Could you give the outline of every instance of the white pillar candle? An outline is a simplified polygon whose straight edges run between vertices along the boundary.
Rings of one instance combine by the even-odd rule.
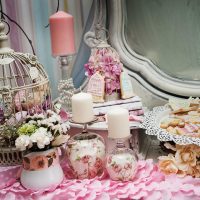
[[[107,113],[108,132],[108,137],[111,138],[125,138],[129,136],[130,136],[129,118],[129,115],[128,110],[119,107],[115,107]]]
[[[93,104],[92,95],[90,94],[81,92],[81,93],[76,94],[72,96],[72,117],[73,121],[77,122],[78,123],[84,123],[92,121],[94,118],[93,108]]]

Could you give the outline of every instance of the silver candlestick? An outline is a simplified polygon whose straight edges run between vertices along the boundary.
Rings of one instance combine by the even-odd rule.
[[[71,78],[70,77],[70,63],[72,59],[72,56],[67,55],[65,56],[60,56],[59,58],[59,62],[61,70],[61,79],[58,86],[58,90],[60,95],[59,94],[59,98],[58,102],[62,104],[62,106],[67,110],[65,111],[71,112],[71,98],[73,94],[74,94],[76,90],[73,83],[73,79]]]
[[[65,56],[61,56],[60,55],[59,60],[61,71],[61,76],[62,80],[67,80],[70,76],[70,63],[72,59],[72,56],[67,55]]]

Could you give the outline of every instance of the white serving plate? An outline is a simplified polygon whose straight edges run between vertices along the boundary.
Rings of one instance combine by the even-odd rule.
[[[153,135],[157,136],[158,140],[163,141],[173,141],[177,144],[184,145],[191,144],[195,144],[199,146],[200,146],[200,138],[188,136],[180,135],[173,134],[168,132],[164,129],[160,128],[160,124],[161,122],[169,117],[170,110],[168,106],[159,106],[161,107],[156,107],[151,111],[145,114],[144,120],[140,127],[146,129],[145,133],[149,135]]]

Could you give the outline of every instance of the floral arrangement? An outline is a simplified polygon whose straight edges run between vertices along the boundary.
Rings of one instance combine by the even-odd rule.
[[[164,173],[168,175],[171,174],[176,174],[183,177],[187,175],[189,175],[195,177],[200,177],[200,147],[196,145],[181,145],[175,144],[177,145],[172,145],[169,143],[165,143],[165,147],[175,152],[175,154],[170,154],[167,156],[163,156],[159,157],[159,163],[158,165],[160,170]]]
[[[47,110],[46,114],[35,114],[32,116],[28,115],[26,118],[26,123],[22,124],[17,130],[18,137],[15,141],[15,144],[16,148],[22,151],[26,150],[35,151],[46,150],[51,148],[52,147],[60,146],[62,144],[67,142],[69,138],[69,136],[66,132],[70,129],[68,122],[63,122],[62,124],[61,117],[54,112],[50,110]]]
[[[105,93],[110,95],[114,92],[117,92],[120,88],[120,73],[121,75],[123,65],[120,61],[119,56],[115,50],[111,47],[106,47],[102,48],[96,48],[92,49],[91,55],[87,64],[85,64],[86,74],[86,76],[90,77],[97,72],[99,72],[105,79]]]

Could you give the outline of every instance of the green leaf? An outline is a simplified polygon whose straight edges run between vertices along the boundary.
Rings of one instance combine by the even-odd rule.
[[[82,158],[80,156],[77,156],[76,160],[78,161]]]
[[[26,163],[30,164],[30,159],[28,157],[24,157],[23,159]]]
[[[51,166],[53,162],[53,158],[50,158],[48,161],[48,167],[50,167]]]

